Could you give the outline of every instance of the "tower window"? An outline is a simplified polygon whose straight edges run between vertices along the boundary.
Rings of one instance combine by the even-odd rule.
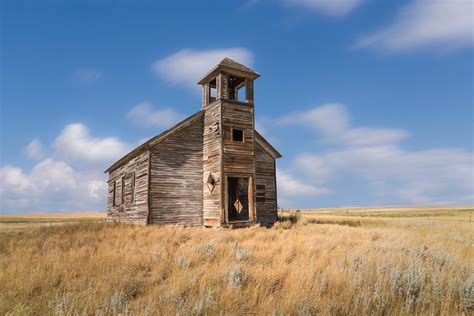
[[[232,129],[232,140],[236,142],[243,142],[244,140],[244,134],[243,130],[239,129]]]
[[[246,88],[245,84],[238,88],[237,91],[237,100],[243,102],[247,101],[246,100]]]
[[[217,81],[215,77],[214,79],[209,82],[209,92],[208,98],[209,98],[208,102],[211,103],[216,100],[217,96]]]

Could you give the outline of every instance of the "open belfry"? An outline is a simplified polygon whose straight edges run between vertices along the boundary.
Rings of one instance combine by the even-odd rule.
[[[178,224],[188,226],[243,226],[259,223],[265,226],[271,226],[277,219],[277,194],[275,160],[281,156],[279,152],[255,130],[254,82],[260,75],[253,70],[226,57],[197,82],[202,86],[202,106],[200,111],[134,149],[111,166],[104,172],[109,173],[107,215],[109,219],[145,224]]]

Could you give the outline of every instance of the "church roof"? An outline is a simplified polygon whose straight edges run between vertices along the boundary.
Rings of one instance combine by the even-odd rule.
[[[104,171],[104,173],[111,172],[131,159],[135,157],[139,154],[153,146],[165,140],[169,136],[173,134],[178,131],[192,122],[196,119],[200,118],[204,115],[204,111],[202,110],[185,119],[174,126],[166,130],[142,144],[137,147],[121,158]],[[261,145],[270,155],[276,159],[281,157],[281,154],[266,140],[255,130],[255,141]]]
[[[253,73],[255,74],[259,74],[256,71],[244,65],[239,63],[236,61],[226,57],[222,60],[221,61],[218,65],[228,67],[235,69]]]
[[[107,169],[104,173],[110,172],[114,170],[121,165],[137,155],[142,152],[149,149],[151,147],[164,140],[168,136],[176,132],[204,114],[203,109],[193,115],[188,117],[174,126],[166,130],[142,144],[137,147],[121,158]]]
[[[213,77],[217,75],[220,69],[221,70],[237,74],[244,77],[248,77],[252,79],[258,78],[261,75],[254,70],[232,59],[226,57],[223,59],[213,68],[198,81],[198,84],[203,84]]]

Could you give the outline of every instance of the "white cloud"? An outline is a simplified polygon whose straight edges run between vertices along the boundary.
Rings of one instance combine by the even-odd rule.
[[[42,145],[39,139],[35,138],[25,147],[24,152],[27,157],[33,159],[40,159],[42,158],[44,154]]]
[[[349,124],[350,118],[344,106],[338,103],[330,103],[319,107],[317,107],[307,111],[294,113],[288,115],[280,119],[279,122],[286,125],[297,125],[302,124],[308,127],[317,129],[326,134],[335,134],[345,130]]]
[[[101,72],[95,69],[80,69],[75,72],[75,77],[78,82],[85,85],[89,85],[93,84],[99,80],[102,76]]]
[[[409,136],[409,133],[401,129],[379,128],[374,128],[364,127],[354,128],[350,127],[350,116],[346,109],[342,104],[336,103],[330,103],[322,106],[311,109],[307,111],[290,114],[278,120],[278,123],[285,125],[301,125],[321,133],[323,142],[328,143],[344,144],[353,146],[364,145],[382,144],[388,142],[398,141]]]
[[[278,191],[284,199],[287,196],[307,196],[314,197],[328,194],[330,193],[328,189],[315,186],[304,182],[293,177],[288,171],[278,170],[277,178],[278,180]]]
[[[4,166],[0,168],[0,212],[68,212],[105,209],[107,189],[106,176],[102,171],[108,166],[127,152],[132,146],[112,137],[101,138],[92,136],[84,124],[77,123],[65,126],[52,145],[54,149],[52,156],[44,159],[35,165],[29,172],[15,166]],[[38,139],[31,144],[41,144]],[[35,148],[33,156],[39,157]]]
[[[105,208],[106,183],[103,175],[92,175],[85,172],[77,172],[70,165],[65,162],[49,158],[38,163],[27,175],[19,168],[8,166],[0,168],[0,209],[4,212],[14,211],[33,212],[65,212],[91,210],[101,210]]]
[[[114,137],[98,138],[91,136],[88,128],[83,123],[68,124],[61,132],[59,136],[55,140],[53,145],[59,156],[67,161],[90,165],[99,165],[104,166],[111,163],[118,158],[126,153],[130,150],[130,146],[127,144]]]
[[[155,110],[150,102],[145,101],[133,107],[128,113],[127,117],[135,124],[139,126],[146,127],[150,127],[167,128],[172,126],[177,123],[182,119],[182,115],[175,111],[174,109],[170,108],[159,109]]]
[[[346,15],[357,7],[362,4],[363,0],[282,0],[285,2],[292,5],[299,6],[309,9],[318,11],[324,14],[331,16],[336,16],[338,17]]]
[[[402,203],[429,204],[452,203],[473,203],[472,196],[474,189],[474,155],[466,150],[446,148],[425,150],[405,150],[399,142],[410,134],[406,130],[352,126],[350,115],[342,104],[330,104],[299,113],[294,113],[284,118],[276,120],[277,126],[286,125],[303,126],[314,131],[305,142],[314,142],[315,138],[323,141],[317,153],[306,152],[299,155],[292,161],[292,167],[286,171],[294,177],[295,181],[304,181],[309,185],[317,184],[317,188],[332,187],[339,181],[350,181],[355,186],[363,186],[368,184],[372,192],[367,192],[367,196],[373,194],[378,195],[378,201],[398,201]],[[288,189],[287,200],[296,195],[294,191]],[[286,186],[281,177],[277,180],[279,186]],[[344,195],[344,191],[332,190],[335,195]]]
[[[445,50],[449,50],[463,46],[472,45],[474,41],[473,26],[474,21],[473,14],[474,5],[472,0],[415,0],[402,8],[397,18],[393,23],[370,35],[359,40],[356,45],[358,47],[371,47],[393,52],[402,51],[428,46],[436,46]]]
[[[238,62],[247,66],[251,66],[253,61],[253,56],[251,52],[243,48],[231,48],[227,49],[204,50],[202,51],[188,49],[181,50],[160,60],[155,61],[152,65],[152,71],[160,77],[172,83],[179,84],[183,84],[195,86],[197,81],[225,57],[231,58]]]

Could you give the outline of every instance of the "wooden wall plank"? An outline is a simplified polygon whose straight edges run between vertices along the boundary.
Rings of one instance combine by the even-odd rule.
[[[108,198],[107,215],[108,219],[132,223],[143,224],[147,224],[148,206],[148,166],[149,162],[148,155],[148,151],[144,151],[132,159],[125,164],[114,170],[109,175],[108,188]],[[134,190],[132,182],[135,176],[135,185]],[[115,206],[113,202],[114,195],[115,197]],[[114,193],[114,182],[115,184],[115,195]],[[134,198],[131,197],[134,192]],[[124,185],[122,191],[122,184]]]
[[[150,224],[178,224],[188,226],[201,226],[203,222],[202,214],[203,204],[203,183],[202,179],[203,169],[202,159],[203,155],[203,125],[204,117],[200,116],[162,142],[150,148],[151,157],[150,208]]]

